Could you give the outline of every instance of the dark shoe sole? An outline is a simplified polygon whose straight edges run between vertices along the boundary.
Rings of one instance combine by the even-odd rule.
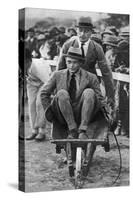
[[[45,140],[46,138],[46,136],[44,136],[40,138],[35,138],[36,141],[40,142]]]
[[[33,134],[33,135],[25,139],[28,140],[34,140],[36,138],[37,134]]]

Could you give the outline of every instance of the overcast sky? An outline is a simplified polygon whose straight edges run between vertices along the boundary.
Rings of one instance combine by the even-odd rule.
[[[84,11],[72,11],[68,10],[70,11],[60,10],[48,9],[32,8],[26,8],[25,18],[26,20],[25,19],[26,24],[25,22],[26,29],[30,27],[28,26],[34,26],[35,23],[39,20],[45,19],[47,17],[53,17],[62,19],[65,18],[73,18],[77,19],[82,16],[89,16],[91,17],[93,22],[98,20],[100,18],[106,18],[107,16],[107,14],[103,13],[92,12]]]
[[[61,10],[45,9],[31,8],[27,8],[26,11],[26,17],[30,17],[33,18],[37,17],[41,19],[47,17],[55,17],[59,18],[57,17],[69,18],[74,17],[79,18],[81,16],[88,16],[92,17],[92,20],[95,21],[101,16],[101,17],[105,17],[108,15],[104,13],[89,12],[87,11],[72,11],[68,10],[70,11]]]

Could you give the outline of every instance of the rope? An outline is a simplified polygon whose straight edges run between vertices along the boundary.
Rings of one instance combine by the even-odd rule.
[[[117,176],[114,181],[113,180],[112,186],[116,183],[120,176],[122,167],[122,158],[120,148],[116,135],[114,134],[114,130],[112,133],[115,139],[118,149],[120,161],[119,167],[120,165],[118,175]]]

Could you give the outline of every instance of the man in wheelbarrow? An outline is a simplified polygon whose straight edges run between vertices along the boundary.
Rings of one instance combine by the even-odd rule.
[[[59,71],[55,71],[50,79],[43,87],[41,93],[41,99],[47,120],[51,122],[55,119],[63,126],[65,126],[67,130],[67,134],[66,138],[71,139],[79,138],[80,139],[88,139],[87,130],[89,124],[97,114],[100,110],[108,121],[111,119],[108,106],[105,99],[102,95],[97,77],[93,74],[82,69],[82,66],[85,60],[83,56],[80,48],[70,47],[67,53],[68,54],[64,54],[66,62],[67,68]],[[51,98],[51,94],[54,94],[53,98]]]

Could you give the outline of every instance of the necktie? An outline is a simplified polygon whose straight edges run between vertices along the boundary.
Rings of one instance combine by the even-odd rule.
[[[74,72],[71,76],[70,84],[69,88],[69,92],[68,90],[71,100],[74,101],[75,100],[76,92],[76,81]]]
[[[85,57],[84,50],[83,45],[84,47],[84,43],[81,43],[81,47],[82,55],[83,59]]]

